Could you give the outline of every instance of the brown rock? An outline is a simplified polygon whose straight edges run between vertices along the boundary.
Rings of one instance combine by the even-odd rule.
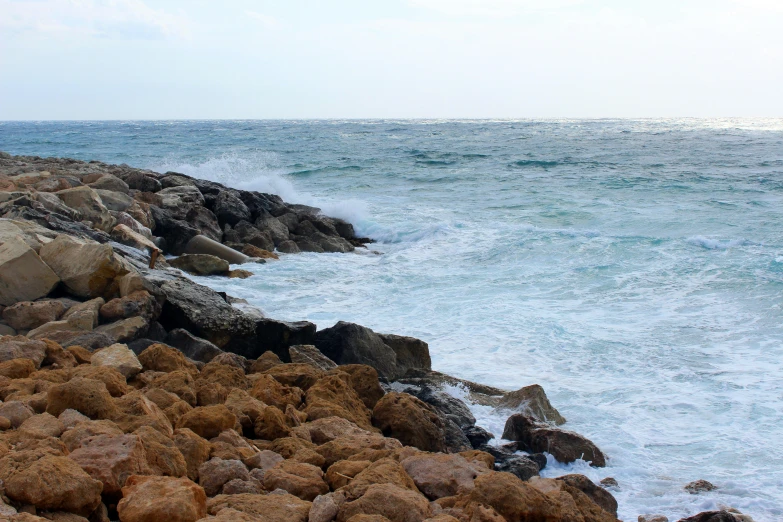
[[[374,515],[364,514],[359,514],[351,517],[347,522],[392,522],[388,518],[381,515],[373,514]]]
[[[240,512],[260,518],[266,522],[307,522],[311,503],[289,494],[271,494],[267,495],[247,494],[238,494],[236,495],[219,495],[209,500],[207,506],[210,514],[217,514],[227,508],[234,509]]]
[[[59,235],[56,239],[46,244],[41,247],[40,255],[44,262],[54,271],[73,295],[86,298],[107,297],[106,293],[111,291],[111,285],[115,278],[129,272],[123,263],[115,256],[111,246],[90,241],[81,240],[65,235]]]
[[[139,316],[120,320],[97,327],[95,332],[104,334],[120,343],[125,343],[136,339],[147,333],[150,323],[146,318]]]
[[[402,466],[421,492],[431,500],[466,493],[473,489],[473,481],[480,473],[487,470],[471,465],[463,456],[456,454],[440,454],[420,453],[402,460]]]
[[[75,368],[71,371],[72,378],[78,377],[102,382],[112,397],[120,397],[132,390],[126,383],[126,379],[116,368],[109,366],[101,366],[83,365]]]
[[[299,387],[291,387],[283,385],[270,375],[262,375],[256,379],[250,392],[251,396],[268,405],[274,406],[284,411],[289,404],[296,408],[303,402],[304,393]]]
[[[338,438],[317,447],[316,450],[325,460],[325,465],[329,466],[340,460],[345,460],[366,450],[394,450],[400,448],[402,444],[397,440],[392,438],[388,438],[375,434],[368,435],[352,435]],[[362,458],[362,460],[371,460]]]
[[[307,364],[317,369],[324,371],[328,371],[337,367],[336,363],[324,355],[313,345],[295,345],[289,347],[289,355],[293,364]]]
[[[348,500],[353,500],[358,498],[363,495],[367,491],[369,487],[375,484],[392,484],[401,488],[407,489],[412,491],[419,492],[413,480],[406,472],[402,465],[394,459],[388,458],[384,458],[372,463],[367,467],[356,475],[353,478],[342,490],[345,494]]]
[[[340,508],[337,519],[338,522],[345,522],[357,515],[363,514],[368,515],[380,515],[385,517],[391,522],[419,522],[431,516],[432,510],[427,499],[417,492],[390,484],[374,484],[368,488],[364,495],[358,499],[344,504]]]
[[[186,358],[182,352],[164,344],[153,344],[146,348],[138,357],[145,371],[172,372],[180,370],[196,375],[198,372],[197,366]]]
[[[20,301],[30,301],[47,295],[58,284],[59,279],[53,271],[39,256],[34,249],[17,236],[2,240],[0,247],[0,305],[10,306]]]
[[[228,271],[227,276],[230,278],[246,279],[255,274],[247,270],[239,269],[234,269]]]
[[[502,438],[521,442],[527,450],[537,453],[546,451],[550,453],[560,462],[569,463],[581,458],[589,462],[592,466],[601,467],[607,465],[603,453],[591,441],[576,433],[551,427],[536,421],[531,417],[521,414],[514,414],[507,420]]]
[[[300,388],[305,392],[322,377],[324,376],[324,371],[309,364],[292,364],[275,365],[264,373],[272,376],[279,382],[287,386]]]
[[[43,341],[46,345],[46,356],[42,364],[54,369],[72,368],[78,365],[74,355],[62,348],[62,346],[55,342],[48,339],[43,339]]]
[[[142,370],[142,366],[135,354],[127,345],[118,343],[97,351],[91,357],[91,366],[114,368],[127,379],[132,378]]]
[[[65,306],[62,302],[53,300],[48,300],[44,301],[26,301],[18,302],[4,309],[2,313],[2,316],[6,323],[16,330],[32,330],[48,322],[57,320],[63,315],[66,310]]]
[[[17,428],[34,415],[34,411],[27,405],[20,401],[8,400],[6,402],[0,405],[0,417],[8,419],[12,427]]]
[[[250,244],[245,244],[242,249],[242,253],[250,257],[258,258],[263,259],[279,259],[279,256],[269,251]]]
[[[175,444],[185,459],[187,476],[193,481],[197,481],[199,477],[198,471],[200,466],[208,460],[210,455],[210,445],[208,441],[199,436],[191,430],[186,428],[175,429],[173,440]]]
[[[584,475],[573,474],[557,477],[557,480],[565,482],[566,484],[579,490],[586,495],[602,509],[616,516],[618,505],[616,499],[605,489],[597,485]]]
[[[99,312],[101,317],[108,321],[113,321],[127,318],[135,316],[142,316],[150,320],[156,319],[160,312],[160,307],[156,299],[145,290],[139,290],[123,297],[112,299],[101,307]]]
[[[479,475],[474,481],[474,488],[467,497],[469,503],[475,503],[491,507],[501,515],[509,522],[526,522],[534,520],[551,521],[561,520],[559,506],[548,496],[526,482],[507,472],[489,472]]]
[[[74,305],[69,308],[62,317],[61,319],[66,320],[70,319],[76,316],[88,316],[92,318],[92,328],[98,327],[99,317],[99,313],[100,307],[104,305],[105,301],[102,297],[96,297],[96,298],[80,303]]]
[[[497,408],[504,409],[510,409],[531,416],[537,421],[553,423],[557,425],[565,424],[566,420],[551,404],[547,397],[543,388],[537,384],[533,384],[522,388],[518,390],[504,394],[498,403]]]
[[[65,428],[63,424],[55,417],[47,413],[42,413],[31,417],[25,420],[18,428],[19,433],[32,438],[42,439],[50,437],[59,438],[63,432]]]
[[[121,522],[194,522],[205,517],[207,512],[206,505],[206,496],[202,488],[186,478],[136,476],[129,477],[123,490],[123,497],[117,507]]]
[[[122,430],[113,422],[109,420],[87,420],[76,424],[75,426],[65,431],[62,435],[61,439],[68,451],[73,452],[83,444],[87,440],[94,437],[105,435],[111,438],[118,436],[123,435]]]
[[[188,428],[201,437],[208,439],[218,436],[223,430],[233,428],[236,423],[236,416],[224,405],[198,407],[182,416],[177,424],[177,428]]]
[[[373,409],[382,396],[386,393],[380,385],[378,374],[376,370],[370,366],[361,364],[340,365],[336,371],[348,373],[351,377],[351,385],[357,393],[361,400],[369,409]]]
[[[713,484],[705,480],[699,479],[701,480],[694,481],[686,485],[684,488],[687,491],[691,494],[698,494],[698,493],[711,491],[717,489]]]
[[[142,440],[146,453],[147,462],[153,474],[177,477],[181,477],[186,476],[187,472],[186,463],[184,457],[173,440],[149,426],[143,426],[133,432]]]
[[[368,460],[345,460],[336,462],[329,467],[325,475],[326,480],[332,490],[336,490],[345,486],[358,474],[373,463]]]
[[[470,450],[458,453],[462,456],[469,462],[479,467],[483,467],[490,470],[494,470],[495,460],[494,456],[486,452],[478,450]]]
[[[331,441],[339,437],[349,437],[353,435],[373,435],[374,433],[361,428],[354,423],[346,419],[339,417],[327,417],[303,424],[302,428],[307,430],[311,441],[315,444],[323,444]]]
[[[24,504],[30,504],[39,509],[62,510],[86,515],[93,511],[101,502],[102,482],[93,479],[77,464],[67,457],[53,456],[44,456],[11,476],[5,483],[5,494],[14,501]]]
[[[200,465],[198,472],[199,478],[199,483],[204,489],[207,495],[211,497],[221,492],[224,485],[230,481],[236,479],[246,481],[252,479],[245,465],[240,460],[225,460],[218,458],[213,458]]]
[[[197,397],[195,389],[195,382],[192,376],[188,371],[182,370],[178,370],[156,377],[149,386],[159,388],[175,394],[190,405],[195,407],[197,404]]]
[[[65,383],[56,385],[49,388],[47,395],[47,412],[55,416],[67,409],[74,409],[92,419],[109,419],[115,417],[118,411],[104,383],[96,380],[77,377]]]
[[[373,424],[382,431],[385,436],[397,438],[403,444],[413,446],[425,451],[445,451],[445,434],[443,421],[431,407],[422,401],[408,394],[392,392],[380,399],[373,410]]]
[[[4,376],[13,379],[19,379],[27,377],[36,370],[35,363],[29,359],[23,359],[13,359],[0,363],[0,376]]]
[[[267,406],[263,411],[262,415],[257,418],[254,424],[254,433],[260,438],[268,440],[274,440],[280,438],[288,437],[291,433],[291,429],[287,425],[285,415],[277,408],[273,406]]]
[[[268,408],[265,404],[249,395],[247,392],[238,388],[234,388],[229,393],[224,404],[230,411],[236,415],[245,432],[252,432],[258,418],[263,417],[265,408]]]
[[[265,351],[251,366],[250,373],[260,373],[265,372],[274,366],[283,364],[277,355],[271,351]]]
[[[147,455],[141,439],[135,434],[120,435],[99,435],[85,438],[81,442],[81,446],[73,450],[68,456],[93,478],[100,481],[103,485],[103,494],[110,494],[119,492],[131,475],[148,475],[153,473],[147,463]]]
[[[310,421],[333,416],[344,418],[369,431],[374,431],[371,419],[371,413],[358,396],[355,390],[342,378],[337,374],[326,376],[320,379],[307,390],[305,399],[306,405],[304,410],[307,414]]]
[[[250,384],[243,371],[238,367],[211,361],[202,368],[200,373],[196,379],[197,382],[213,384],[219,384],[229,389],[234,388],[239,388],[245,390],[250,389]]]
[[[264,478],[264,487],[268,490],[282,489],[304,500],[312,501],[317,496],[328,492],[329,488],[324,480],[322,470],[315,466],[290,460],[286,460],[279,463],[270,469],[265,471]]]

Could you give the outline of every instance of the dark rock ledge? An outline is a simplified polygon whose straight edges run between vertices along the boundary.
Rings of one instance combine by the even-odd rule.
[[[144,522],[166,520],[345,522],[376,521],[616,521],[617,504],[609,492],[580,474],[547,480],[538,476],[547,452],[566,463],[583,457],[602,467],[606,458],[588,439],[557,427],[565,421],[536,384],[510,393],[432,371],[427,343],[414,338],[374,332],[362,326],[343,322],[318,332],[312,322],[280,322],[237,304],[237,300],[192,281],[155,253],[184,254],[199,236],[219,255],[245,255],[257,262],[300,251],[348,253],[369,241],[356,236],[350,223],[322,215],[316,208],[287,204],[274,195],[238,190],[175,173],[159,174],[129,167],[56,158],[14,157],[0,153],[0,506],[0,520],[27,521],[47,520]],[[504,445],[488,444],[495,436],[480,427],[466,405],[443,391],[444,384],[465,386],[471,399],[509,413]],[[224,257],[195,253],[170,263],[192,273],[232,275]]]

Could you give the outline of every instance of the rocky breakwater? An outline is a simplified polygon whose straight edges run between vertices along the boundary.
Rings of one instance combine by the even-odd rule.
[[[378,333],[347,322],[319,331],[309,322],[286,323],[236,305],[236,300],[192,281],[154,252],[182,254],[195,236],[258,258],[299,250],[347,252],[363,243],[346,223],[319,215],[316,209],[287,205],[274,196],[234,190],[176,174],[160,175],[123,166],[3,155],[0,162],[0,520],[123,521],[352,521],[430,522],[616,521],[617,504],[610,493],[580,474],[545,480],[539,476],[547,452],[566,463],[584,457],[599,467],[607,459],[588,439],[557,427],[565,422],[538,385],[507,392],[432,371],[427,343],[408,337]],[[502,444],[490,443],[495,436],[479,427],[466,405],[443,391],[444,384],[465,386],[472,400],[510,413]],[[181,256],[171,263],[191,272],[230,274],[222,258]]]

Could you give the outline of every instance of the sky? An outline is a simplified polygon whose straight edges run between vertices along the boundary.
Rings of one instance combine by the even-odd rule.
[[[783,0],[147,0],[0,0],[0,120],[206,119],[678,117],[783,117]]]

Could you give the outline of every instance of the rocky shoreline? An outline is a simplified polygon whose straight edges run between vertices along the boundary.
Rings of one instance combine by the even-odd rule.
[[[357,236],[350,223],[323,215],[318,208],[284,203],[278,196],[234,189],[188,176],[70,159],[0,155],[0,516],[0,520],[110,521],[135,522],[159,521],[444,522],[610,522],[618,520],[611,478],[598,485],[580,474],[548,479],[538,476],[547,463],[544,451],[565,464],[581,458],[600,468],[608,459],[589,439],[560,427],[565,421],[537,384],[509,392],[432,371],[427,343],[414,338],[376,332],[345,321],[319,331],[313,323],[277,321],[227,295],[198,284],[182,273],[245,278],[253,274],[229,264],[277,262],[278,253],[351,252],[371,241]],[[490,442],[498,436],[480,428],[466,404],[443,391],[443,384],[464,386],[471,400],[508,415],[501,446]],[[747,522],[749,517],[725,509],[682,519],[691,522]],[[662,522],[665,518],[646,514],[639,521]]]

